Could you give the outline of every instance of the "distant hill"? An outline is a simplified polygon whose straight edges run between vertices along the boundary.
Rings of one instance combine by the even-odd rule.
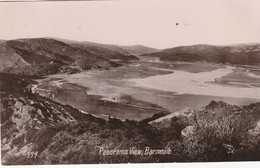
[[[73,45],[72,46],[80,48],[88,51],[92,53],[100,56],[107,59],[112,59],[129,60],[137,60],[138,58],[130,54],[130,53],[123,49],[115,45],[106,44],[102,44],[90,42],[70,42],[69,44]]]
[[[148,47],[141,45],[134,45],[132,46],[120,46],[121,48],[125,50],[134,55],[141,55],[147,53],[151,53],[160,51],[157,49]]]
[[[1,40],[0,38],[0,44],[4,42],[5,42],[5,40]]]
[[[101,48],[105,49],[110,50],[111,53],[119,53],[129,55],[133,55],[137,56],[142,54],[146,54],[161,51],[158,49],[152,48],[141,45],[124,46],[122,45],[104,44],[96,43],[87,41],[81,42],[74,41],[62,39],[56,38],[58,40],[71,44],[78,46],[84,47],[86,49],[94,51],[92,52],[97,52],[97,50],[93,50],[93,48]],[[110,53],[105,53],[108,54]]]
[[[202,61],[218,63],[226,63],[242,65],[259,65],[260,63],[260,44],[241,44],[239,45],[221,46],[205,45],[201,45],[183,46],[172,48],[161,50],[161,51],[149,54],[143,54],[146,56],[155,56],[160,57],[161,60],[170,61],[186,61],[191,62],[198,61]]]
[[[0,71],[14,72],[19,75],[22,67],[22,74],[26,75],[27,71],[33,71],[37,69],[37,65],[42,65],[44,70],[47,65],[48,69],[51,63],[57,65],[52,67],[58,68],[62,66],[70,66],[77,67],[81,69],[106,69],[111,67],[115,67],[119,65],[118,63],[114,62],[115,59],[121,61],[126,61],[138,59],[138,58],[134,56],[129,54],[123,50],[120,52],[114,49],[109,49],[108,45],[98,44],[69,42],[64,42],[59,40],[48,38],[34,38],[30,39],[23,39],[11,40],[0,43]]]

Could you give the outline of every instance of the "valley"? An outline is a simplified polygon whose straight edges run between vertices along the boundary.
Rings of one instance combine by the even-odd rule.
[[[255,44],[228,46],[195,45],[162,50],[146,47],[141,45],[127,46],[94,43],[85,41],[79,42],[61,39],[44,38],[6,40],[0,43],[0,61],[1,159],[3,165],[83,164],[112,163],[196,162],[227,161],[259,161],[260,137],[260,56],[259,45]],[[109,154],[99,154],[107,150]]]
[[[252,75],[260,71],[260,69],[256,67],[243,68],[229,65],[229,66],[211,63],[197,63],[177,62],[179,63],[159,61],[156,58],[152,59],[142,57],[139,61],[134,61],[130,64],[104,71],[93,70],[76,74],[63,74],[51,75],[46,78],[38,80],[37,88],[36,92],[49,97],[63,104],[68,104],[98,116],[107,115],[122,119],[141,120],[150,117],[159,111],[153,109],[149,106],[154,106],[169,112],[179,111],[188,107],[192,109],[199,109],[207,105],[213,100],[227,102],[231,104],[240,106],[258,102],[260,101],[260,89],[258,85],[260,83],[260,79]],[[91,107],[88,102],[92,102],[94,96],[105,108],[95,106]],[[151,110],[140,114],[140,110],[134,109],[128,110],[129,106],[134,106]],[[45,90],[50,90],[53,94],[48,94]],[[241,78],[235,78],[239,72]],[[253,74],[249,69],[254,69]]]

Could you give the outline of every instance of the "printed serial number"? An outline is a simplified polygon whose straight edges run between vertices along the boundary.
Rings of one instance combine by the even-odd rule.
[[[36,152],[28,152],[24,153],[24,157],[25,156],[28,158],[36,158],[38,154],[37,150]]]

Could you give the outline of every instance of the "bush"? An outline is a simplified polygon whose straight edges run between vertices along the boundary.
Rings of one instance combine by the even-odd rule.
[[[254,128],[255,124],[260,118],[259,114],[253,113],[249,113],[250,110],[245,110],[236,106],[231,106],[222,102],[217,103],[212,103],[204,110],[200,111],[195,114],[196,121],[196,135],[191,137],[184,138],[184,145],[188,148],[189,157],[195,160],[208,161],[216,161],[239,160],[244,160],[239,153],[248,153],[248,152],[257,153],[256,150],[259,143],[259,139],[254,141],[251,145],[251,149],[243,145],[247,143],[253,139],[249,135],[249,130]],[[252,149],[255,151],[253,152]]]

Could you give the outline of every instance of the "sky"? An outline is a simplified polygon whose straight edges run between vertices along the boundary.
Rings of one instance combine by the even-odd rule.
[[[108,44],[131,45],[140,44],[161,49],[184,45],[201,44],[209,44],[218,45],[260,42],[260,0],[117,0],[107,1],[84,1],[42,2],[0,2],[0,39],[7,40],[21,38],[50,37],[54,37],[78,41],[90,41]]]

